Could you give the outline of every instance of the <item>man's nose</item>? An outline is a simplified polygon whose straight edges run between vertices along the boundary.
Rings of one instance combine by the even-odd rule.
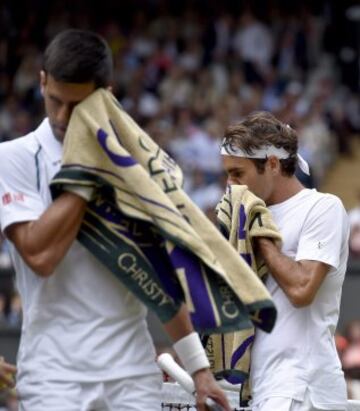
[[[66,105],[62,105],[57,114],[57,123],[62,126],[67,126],[68,123],[71,115],[71,109],[70,107]]]

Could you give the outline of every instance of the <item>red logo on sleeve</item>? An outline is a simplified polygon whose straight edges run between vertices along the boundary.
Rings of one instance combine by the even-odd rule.
[[[2,201],[3,205],[7,205],[7,204],[11,203],[12,199],[12,197],[10,193],[5,193],[2,197]]]
[[[17,202],[23,202],[25,201],[25,197],[23,193],[5,193],[2,197],[2,202],[4,206],[5,206],[11,203],[12,201]]]
[[[15,193],[13,196],[15,202],[24,202],[24,194],[22,193]]]

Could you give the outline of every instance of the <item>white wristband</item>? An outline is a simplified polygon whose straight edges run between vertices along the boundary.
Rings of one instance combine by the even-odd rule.
[[[94,187],[78,185],[65,184],[63,187],[64,190],[75,194],[82,198],[86,201],[88,202],[93,198],[94,192],[95,191]]]
[[[176,342],[173,346],[176,352],[184,366],[190,375],[194,374],[198,370],[211,367],[207,357],[199,336],[196,332],[192,332],[192,333],[182,338]]]

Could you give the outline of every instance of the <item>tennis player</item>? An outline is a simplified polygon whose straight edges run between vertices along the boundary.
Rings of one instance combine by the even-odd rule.
[[[111,81],[113,65],[110,49],[102,38],[92,32],[79,30],[66,30],[55,37],[45,51],[40,81],[47,116],[35,131],[21,138],[0,145],[0,195],[0,212],[1,226],[11,243],[11,251],[24,310],[23,328],[18,356],[17,390],[20,395],[20,411],[120,411],[161,410],[160,390],[162,382],[161,374],[155,363],[155,351],[146,324],[146,309],[115,277],[75,240],[89,199],[92,195],[91,191],[71,188],[52,203],[48,184],[60,167],[62,155],[62,143],[73,108],[99,87],[108,87]],[[207,359],[198,336],[193,330],[187,310],[183,305],[178,314],[164,327],[175,343],[175,349],[196,383],[198,408],[205,411],[205,400],[208,395],[229,410],[227,400],[210,373]]]
[[[304,188],[294,174],[297,163],[308,173],[307,163],[297,155],[298,142],[296,133],[291,127],[282,123],[269,113],[260,112],[252,114],[239,123],[227,128],[222,148],[223,161],[229,184],[245,184],[252,192],[265,201],[283,237],[283,243],[281,251],[270,239],[263,238],[258,241],[257,246],[271,273],[266,283],[278,310],[278,318],[272,333],[268,334],[257,329],[251,355],[251,381],[253,398],[252,411],[285,411],[346,410],[347,399],[345,382],[335,345],[334,334],[338,320],[342,286],[347,265],[349,228],[346,213],[340,200],[335,196]]]

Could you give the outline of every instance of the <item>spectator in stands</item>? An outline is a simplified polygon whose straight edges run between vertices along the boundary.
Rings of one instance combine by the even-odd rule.
[[[360,189],[358,189],[358,194],[357,194],[359,205],[349,210],[350,232],[350,242],[349,240],[350,247],[350,251],[355,258],[360,258]]]
[[[21,19],[11,2],[2,3],[0,10],[0,141],[12,139],[38,126],[43,114],[42,101],[37,84],[39,61],[39,50],[47,39],[70,25],[87,29],[94,15],[96,23],[93,27],[108,39],[116,63],[114,92],[124,107],[141,125],[151,123],[151,130],[161,129],[161,145],[172,152],[180,163],[189,160],[193,163],[200,157],[194,155],[191,133],[195,139],[197,149],[212,150],[209,139],[203,137],[210,131],[205,129],[214,119],[222,129],[253,111],[263,109],[273,112],[285,122],[296,127],[300,135],[300,151],[310,164],[315,180],[305,184],[318,186],[340,151],[348,153],[350,141],[348,133],[358,133],[360,129],[360,100],[358,94],[343,84],[337,75],[336,53],[344,39],[336,32],[336,42],[329,43],[328,33],[323,30],[326,25],[331,26],[335,18],[332,2],[324,9],[313,13],[309,5],[293,6],[276,5],[265,2],[258,11],[253,3],[245,10],[227,1],[214,11],[209,7],[206,13],[194,3],[189,7],[177,5],[182,18],[177,18],[172,7],[160,8],[157,15],[146,13],[145,8],[139,12],[113,13],[94,5],[85,14],[72,4],[65,10],[61,0],[55,0],[39,7],[35,4],[25,4]],[[186,111],[190,131],[184,133],[178,118],[181,110]],[[191,187],[197,171],[192,165],[186,170],[186,183]],[[267,22],[259,17],[260,13],[268,18]],[[359,243],[359,236],[354,237],[354,244]],[[141,1],[146,7],[151,1]],[[212,157],[212,165],[218,160]],[[211,185],[217,181],[205,181]],[[326,80],[319,80],[325,74]]]
[[[335,334],[335,343],[338,354],[341,362],[342,362],[342,357],[345,351],[348,346],[348,342],[346,338],[339,332],[337,331]]]
[[[12,327],[19,328],[21,327],[22,319],[22,306],[20,296],[17,292],[11,296],[10,303],[9,311],[7,317],[7,321],[8,325]]]
[[[0,296],[0,327],[3,327],[7,325],[7,321],[6,310],[7,300],[6,295],[1,293]]]
[[[358,379],[360,379],[360,320],[352,320],[347,326],[345,332],[345,336],[347,340],[348,344],[343,353],[342,357],[342,361],[343,367],[348,377]]]
[[[270,65],[273,54],[273,35],[267,26],[258,20],[252,11],[249,9],[244,11],[239,20],[233,41],[233,47],[236,54],[242,60],[246,79],[250,83],[257,83],[264,84],[268,73],[270,69]]]
[[[3,357],[0,357],[0,391],[6,389],[14,387],[14,378],[16,371],[16,367],[6,362]]]
[[[345,330],[345,337],[347,341],[347,344],[343,352],[341,359],[347,382],[348,390],[348,394],[350,399],[355,399],[360,400],[360,320],[352,320],[347,326]]]
[[[12,266],[10,257],[8,251],[8,245],[4,237],[0,231],[0,270],[5,270],[3,271],[9,270]]]

